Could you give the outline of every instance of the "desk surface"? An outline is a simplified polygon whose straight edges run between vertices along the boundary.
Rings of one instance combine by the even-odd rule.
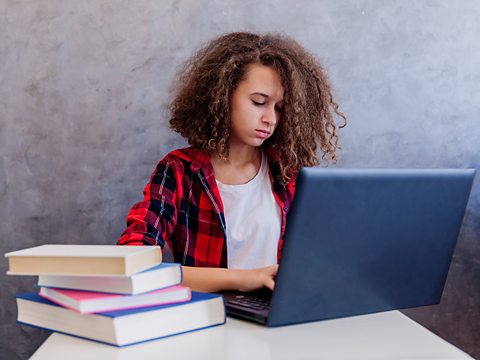
[[[103,359],[189,359],[246,359],[356,359],[380,360],[393,359],[433,359],[437,360],[456,359],[472,359],[471,357],[407,317],[398,311],[380,313],[276,328],[268,328],[244,321],[228,318],[226,325],[148,342],[142,344],[119,348],[56,333],[52,334],[34,354],[31,359],[36,360],[46,359],[50,360]]]

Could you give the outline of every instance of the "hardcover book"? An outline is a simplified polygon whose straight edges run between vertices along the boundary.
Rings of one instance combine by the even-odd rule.
[[[76,276],[54,275],[39,275],[38,281],[38,285],[42,287],[49,287],[113,293],[118,294],[128,294],[133,295],[177,285],[183,281],[181,264],[171,263],[162,263],[154,267],[130,276]]]
[[[226,320],[223,299],[220,295],[196,292],[192,292],[192,298],[188,302],[93,314],[81,314],[62,307],[34,293],[30,293],[17,295],[18,319],[19,323],[76,336],[116,346],[124,346],[214,326],[224,324]]]
[[[6,274],[19,275],[60,274],[65,275],[120,275],[127,276],[145,270],[161,263],[162,259],[162,253],[159,246],[127,246],[105,245],[72,245],[48,244],[5,254],[9,263],[9,270]]]
[[[66,289],[46,288],[41,287],[39,295],[60,305],[83,314],[120,310],[175,303],[187,301],[191,298],[191,292],[190,288],[182,286],[174,286],[168,288],[140,294],[136,295],[124,295]]]

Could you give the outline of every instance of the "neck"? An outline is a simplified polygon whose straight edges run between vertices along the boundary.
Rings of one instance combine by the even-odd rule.
[[[211,158],[211,162],[214,170],[215,178],[223,184],[234,185],[245,184],[254,178],[259,171],[261,165],[262,157],[261,148],[259,147],[236,146],[230,143],[229,159],[223,160],[215,153]]]
[[[250,163],[255,163],[261,160],[262,155],[261,154],[261,148],[257,147],[235,146],[234,144],[230,144],[229,158],[226,160],[222,160],[222,162],[232,165],[236,166],[237,165],[242,165]]]

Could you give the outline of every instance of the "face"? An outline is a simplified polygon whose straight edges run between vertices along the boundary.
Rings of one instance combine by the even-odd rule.
[[[261,64],[250,64],[247,68],[245,78],[238,85],[231,98],[231,120],[230,147],[241,146],[256,147],[261,146],[263,142],[271,136],[276,128],[280,120],[283,106],[284,89],[282,85],[280,76],[275,69]]]

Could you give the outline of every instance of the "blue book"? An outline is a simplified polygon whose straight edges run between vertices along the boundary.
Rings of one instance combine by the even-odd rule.
[[[173,263],[162,263],[146,270],[129,276],[89,276],[50,275],[39,275],[38,282],[38,286],[66,289],[71,289],[88,291],[105,292],[118,294],[133,295],[152,291],[180,284],[183,281],[181,264]]]
[[[34,293],[20,294],[16,296],[17,302],[19,323],[75,336],[116,346],[124,346],[206,328],[213,326],[224,324],[226,320],[224,303],[221,295],[207,293],[192,292],[192,297],[190,301],[181,303],[117,311],[88,314],[81,314],[62,307]]]

